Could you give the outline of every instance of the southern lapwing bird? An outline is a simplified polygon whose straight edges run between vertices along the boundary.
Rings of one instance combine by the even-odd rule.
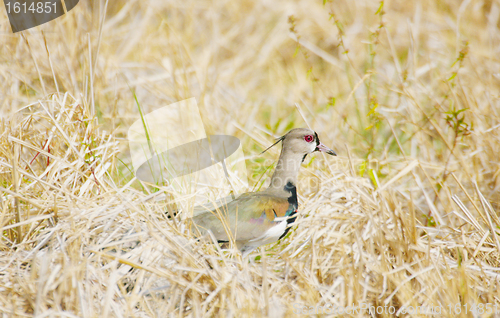
[[[228,231],[244,257],[260,246],[272,243],[284,237],[287,233],[295,220],[298,206],[296,185],[300,166],[308,154],[319,151],[332,155],[337,155],[334,151],[321,143],[316,132],[305,128],[298,128],[290,131],[279,139],[265,151],[282,141],[282,150],[275,170],[268,188],[260,192],[242,194],[234,200],[212,211],[207,210],[193,217],[192,221],[199,232],[204,235],[210,231],[218,242],[229,242]]]

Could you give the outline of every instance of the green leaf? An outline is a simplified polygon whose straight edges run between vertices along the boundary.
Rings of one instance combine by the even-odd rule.
[[[373,170],[375,169],[369,169],[368,171],[368,175],[375,187],[378,188],[379,186],[377,182],[377,178],[375,177],[375,173],[377,173]]]
[[[327,104],[327,109],[329,109],[331,107],[335,106],[336,101],[335,97],[331,97],[329,102]]]
[[[363,177],[366,170],[367,165],[367,161],[364,162],[358,166],[359,168],[359,172],[361,177]]]
[[[379,14],[382,10],[384,5],[384,1],[382,1],[381,0],[380,5],[378,9],[375,14],[375,15]]]

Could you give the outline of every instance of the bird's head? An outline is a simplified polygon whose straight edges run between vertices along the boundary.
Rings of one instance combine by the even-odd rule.
[[[264,152],[281,141],[283,144],[283,151],[290,153],[294,153],[303,156],[302,162],[307,155],[316,151],[324,152],[330,155],[336,156],[335,152],[320,142],[318,135],[315,131],[305,128],[297,128],[290,131],[286,134],[278,139],[275,143],[265,150]]]

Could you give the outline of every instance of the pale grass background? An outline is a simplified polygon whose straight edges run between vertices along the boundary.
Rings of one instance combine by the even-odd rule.
[[[0,147],[1,199],[0,310],[4,317],[162,317],[169,316],[276,317],[294,316],[294,304],[347,306],[362,303],[378,306],[442,306],[442,317],[458,317],[448,306],[461,306],[464,318],[465,305],[500,304],[498,285],[500,270],[499,258],[500,120],[500,2],[483,0],[399,1],[377,1],[202,1],[127,1],[84,1],[62,18],[21,34],[12,34],[4,9],[0,21]],[[257,156],[275,138],[291,128],[310,125],[340,155],[334,159],[317,154],[303,167],[299,192],[300,214],[296,227],[283,242],[259,249],[255,262],[243,262],[237,253],[225,252],[189,237],[179,216],[169,220],[164,212],[176,207],[133,179],[128,170],[127,127],[140,117],[133,92],[145,113],[191,96],[197,98],[207,133],[227,133],[241,138],[247,156],[250,181],[255,187],[270,161],[277,158],[279,149]],[[451,111],[467,109],[453,118]],[[351,316],[369,316],[366,311]]]

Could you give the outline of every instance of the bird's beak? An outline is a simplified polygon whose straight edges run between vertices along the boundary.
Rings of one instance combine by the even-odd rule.
[[[331,149],[326,146],[320,142],[317,146],[315,150],[317,151],[324,152],[330,155],[337,156],[337,154]]]

